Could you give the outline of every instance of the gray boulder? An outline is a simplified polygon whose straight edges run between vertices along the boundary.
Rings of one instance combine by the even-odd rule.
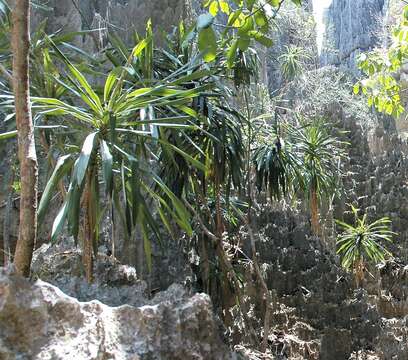
[[[0,267],[0,360],[43,360],[47,359],[106,360],[110,359],[127,360],[143,360],[234,359],[219,337],[209,297],[203,294],[188,295],[177,286],[170,287],[166,292],[158,294],[150,304],[140,307],[125,305],[117,307],[110,307],[98,301],[82,302],[65,294],[53,285],[39,280],[34,284]]]

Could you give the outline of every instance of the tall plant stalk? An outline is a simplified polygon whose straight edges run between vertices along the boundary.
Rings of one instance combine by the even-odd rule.
[[[311,223],[312,233],[315,235],[319,235],[320,230],[319,221],[319,212],[318,199],[317,192],[314,185],[312,185],[310,191],[310,203],[311,219]]]
[[[37,223],[36,210],[37,212],[37,196],[38,170],[34,134],[34,130],[31,113],[29,83],[29,53],[30,37],[29,33],[30,23],[30,4],[29,0],[16,0],[12,13],[13,24],[12,35],[13,59],[13,88],[15,103],[16,122],[18,133],[18,153],[20,164],[21,187],[20,206],[20,221],[19,234],[15,254],[14,262],[17,272],[22,275],[28,277],[30,274],[30,268],[32,256],[36,241]]]
[[[82,259],[86,277],[88,283],[93,283],[93,248],[95,239],[95,224],[96,226],[95,212],[92,207],[96,207],[94,203],[95,199],[92,197],[93,187],[95,180],[95,171],[92,166],[86,177],[85,189],[84,191],[83,198],[85,209],[85,214],[83,224],[83,244]]]

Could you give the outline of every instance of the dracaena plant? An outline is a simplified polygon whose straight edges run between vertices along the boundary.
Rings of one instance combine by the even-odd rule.
[[[397,234],[391,231],[391,220],[386,217],[381,218],[371,223],[367,220],[367,213],[360,218],[358,214],[359,209],[351,205],[351,209],[355,219],[354,226],[338,220],[336,221],[342,233],[338,235],[337,242],[337,252],[341,257],[341,264],[346,270],[350,270],[354,271],[357,287],[359,287],[363,281],[366,270],[367,263],[373,263],[377,264],[385,260],[386,257],[392,256],[390,252],[385,248],[385,243],[391,243],[393,236]]]
[[[319,235],[320,228],[319,219],[319,205],[323,197],[329,199],[338,193],[341,187],[340,180],[342,173],[342,163],[346,157],[345,148],[348,144],[341,140],[327,130],[327,125],[323,119],[314,119],[293,133],[292,140],[300,153],[302,158],[301,162],[300,173],[302,180],[300,190],[305,192],[309,200],[312,231],[315,235]]]
[[[269,126],[263,129],[264,135],[260,139],[259,144],[254,150],[252,156],[252,160],[256,177],[256,184],[259,191],[264,189],[268,192],[270,199],[279,200],[292,192],[295,180],[297,184],[302,183],[302,178],[300,174],[301,162],[300,156],[295,145],[291,143],[291,133],[298,130],[291,126],[282,126],[286,128],[285,136],[279,135],[277,130]]]
[[[281,119],[271,126],[266,120],[271,116],[263,114],[253,119],[253,127],[256,134],[251,158],[256,176],[256,184],[259,190],[267,190],[271,199],[278,200],[284,197],[295,195],[296,191],[304,189],[304,183],[301,171],[303,164],[302,159],[303,155],[298,146],[298,133],[302,129],[287,120]]]
[[[147,144],[158,147],[165,147],[167,151],[177,153],[194,166],[204,168],[201,163],[160,136],[160,128],[177,128],[180,132],[192,126],[181,123],[196,113],[189,106],[194,98],[202,92],[211,88],[211,83],[195,87],[194,80],[204,75],[200,72],[194,71],[195,66],[188,66],[160,81],[149,80],[149,87],[141,84],[129,86],[126,77],[131,64],[135,57],[142,57],[151,52],[152,37],[148,36],[137,44],[130,54],[126,65],[112,71],[107,77],[101,94],[93,88],[82,73],[54,46],[55,51],[66,65],[67,71],[63,80],[58,80],[76,100],[75,103],[51,98],[33,98],[35,110],[46,116],[58,116],[66,124],[71,124],[77,129],[79,137],[83,139],[80,153],[64,155],[60,158],[43,194],[39,207],[40,222],[46,212],[54,186],[61,177],[71,171],[69,188],[65,202],[54,222],[51,237],[55,240],[67,221],[69,233],[77,238],[79,233],[80,209],[83,208],[83,259],[88,281],[92,281],[93,250],[96,246],[99,232],[99,224],[103,211],[100,205],[99,176],[103,177],[109,206],[115,205],[124,220],[125,227],[130,235],[135,228],[139,223],[145,242],[149,268],[151,263],[148,239],[149,230],[158,235],[158,230],[153,217],[152,205],[157,204],[161,206],[159,213],[164,219],[165,214],[172,217],[186,232],[191,232],[188,214],[181,202],[152,170],[150,165],[139,156],[140,152],[149,152]],[[120,190],[125,202],[125,212],[121,211],[118,205]],[[163,109],[165,114],[171,113],[170,116],[156,118],[150,114],[160,114]],[[155,191],[151,183],[160,188],[160,192]],[[191,83],[189,89],[179,84]],[[156,129],[157,133],[151,132],[152,128]],[[166,194],[166,202],[162,197]]]
[[[191,167],[184,157],[179,154],[174,154],[163,148],[159,155],[159,167],[162,178],[175,194],[180,197],[195,189],[190,188],[192,177],[201,179],[202,183],[219,189],[211,192],[216,196],[218,224],[221,224],[221,200],[222,184],[226,184],[225,189],[225,196],[228,200],[231,187],[239,188],[243,165],[242,116],[228,105],[229,95],[233,91],[227,86],[218,81],[216,87],[210,92],[206,92],[195,98],[192,104],[192,109],[199,115],[194,119],[186,119],[185,124],[195,125],[184,131],[181,135],[177,129],[167,128],[162,131],[162,136],[171,144],[198,159],[205,165],[205,171]],[[195,87],[204,85],[208,80],[206,76],[207,70],[198,70],[202,67],[209,69],[219,77],[223,77],[226,72],[224,55],[220,52],[211,65],[203,65],[202,60],[203,54],[190,43],[186,42],[188,34],[182,22],[167,38],[165,49],[155,49],[154,54],[145,54],[131,63],[131,76],[129,80],[137,84],[141,78],[148,79],[154,77],[160,79],[164,79],[174,73],[178,73],[191,64],[197,63],[197,75],[201,72],[202,76],[196,79]],[[111,45],[108,50],[107,55],[111,62],[117,66],[123,65],[127,58],[130,51],[119,38],[110,34]],[[153,58],[153,67],[146,68],[146,57]],[[190,83],[183,86],[191,87]]]
[[[290,81],[301,74],[303,70],[304,62],[310,59],[310,55],[303,48],[293,45],[285,46],[285,50],[282,55],[279,56],[278,59],[282,73],[284,77],[287,81]]]

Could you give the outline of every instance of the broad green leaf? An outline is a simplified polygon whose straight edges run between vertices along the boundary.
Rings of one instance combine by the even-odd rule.
[[[68,207],[66,202],[65,202],[54,221],[53,224],[51,236],[51,242],[55,242],[58,236],[61,232],[63,229],[66,220]]]
[[[257,31],[249,31],[248,34],[250,36],[256,40],[258,42],[263,45],[267,47],[271,47],[273,44],[273,40],[265,35],[261,32]]]
[[[73,201],[77,198],[78,194],[75,192],[80,192],[81,190],[77,185],[75,179],[70,184],[65,202],[61,208],[57,216],[54,221],[52,229],[51,238],[51,242],[56,242],[58,235],[62,232],[65,223],[69,214],[73,212],[71,210],[74,205]],[[77,160],[75,164],[79,161]],[[80,215],[77,213],[78,217]]]
[[[200,31],[198,41],[198,45],[199,49],[204,55],[204,60],[207,62],[211,62],[216,59],[217,47],[217,41],[216,36],[214,30],[210,27],[209,27]]]
[[[102,163],[103,173],[106,192],[109,196],[112,192],[113,184],[113,158],[109,148],[105,140],[101,140],[101,153]]]
[[[242,14],[242,10],[240,9],[239,9],[230,14],[228,21],[228,26],[232,26],[237,28],[241,26],[241,18],[242,16],[246,17]]]
[[[219,6],[222,12],[223,12],[227,15],[231,14],[230,13],[230,8],[228,2],[224,0],[219,0]]]
[[[238,45],[238,40],[235,40],[230,47],[227,52],[227,67],[230,69],[234,67],[235,62],[237,53]]]
[[[132,54],[134,57],[138,57],[141,53],[146,47],[149,44],[150,40],[151,39],[144,39],[138,43],[134,48],[132,52]]]
[[[104,88],[104,102],[107,103],[109,99],[111,92],[117,80],[118,80],[117,75],[115,71],[111,71],[113,72],[110,72],[106,80]]]
[[[67,212],[68,231],[70,235],[74,237],[75,244],[77,245],[78,241],[79,227],[79,223],[81,210],[80,207],[82,192],[82,188],[80,188],[75,185],[74,189],[70,197]]]
[[[38,208],[38,219],[39,223],[41,223],[45,214],[48,209],[50,200],[51,200],[54,191],[57,185],[61,180],[66,173],[71,169],[73,162],[72,155],[66,155],[59,158],[52,174],[48,181],[41,198]]]
[[[263,30],[261,31],[264,31],[268,29],[269,25],[268,19],[264,12],[265,11],[258,10],[260,11],[255,12],[254,16],[257,26]]]
[[[238,31],[238,34],[241,35],[245,35],[249,32],[254,30],[254,20],[252,16],[246,16],[244,22],[240,27]]]
[[[245,52],[248,48],[250,44],[250,38],[245,36],[240,36],[238,40],[238,48],[243,52]]]
[[[89,163],[91,156],[94,150],[95,144],[95,140],[99,132],[94,132],[87,136],[84,142],[81,153],[79,157],[78,161],[75,165],[74,171],[76,176],[76,182],[81,185],[83,182]]]
[[[210,5],[209,8],[209,13],[214,17],[218,14],[219,8],[218,0],[213,0]]]
[[[18,132],[17,131],[17,130],[13,131],[12,131],[4,133],[0,133],[0,140],[3,140],[11,138],[16,137]]]

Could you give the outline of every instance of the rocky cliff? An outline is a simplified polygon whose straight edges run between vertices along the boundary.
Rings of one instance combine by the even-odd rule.
[[[322,65],[334,65],[354,69],[356,62],[356,58],[361,52],[369,50],[379,44],[383,36],[382,30],[389,3],[389,0],[334,0],[325,15],[326,34],[323,43],[321,58]]]
[[[35,8],[32,20],[33,29],[42,21],[47,19],[47,32],[51,33],[59,30],[68,31],[95,30],[90,36],[79,41],[81,46],[93,50],[97,50],[103,47],[107,27],[120,35],[124,41],[132,39],[135,30],[141,34],[144,32],[147,21],[151,18],[154,29],[165,33],[171,31],[172,27],[182,21],[191,19],[195,0],[153,0],[149,1],[141,0],[126,1],[122,0],[68,0],[64,1],[53,0],[44,2],[42,7]]]

